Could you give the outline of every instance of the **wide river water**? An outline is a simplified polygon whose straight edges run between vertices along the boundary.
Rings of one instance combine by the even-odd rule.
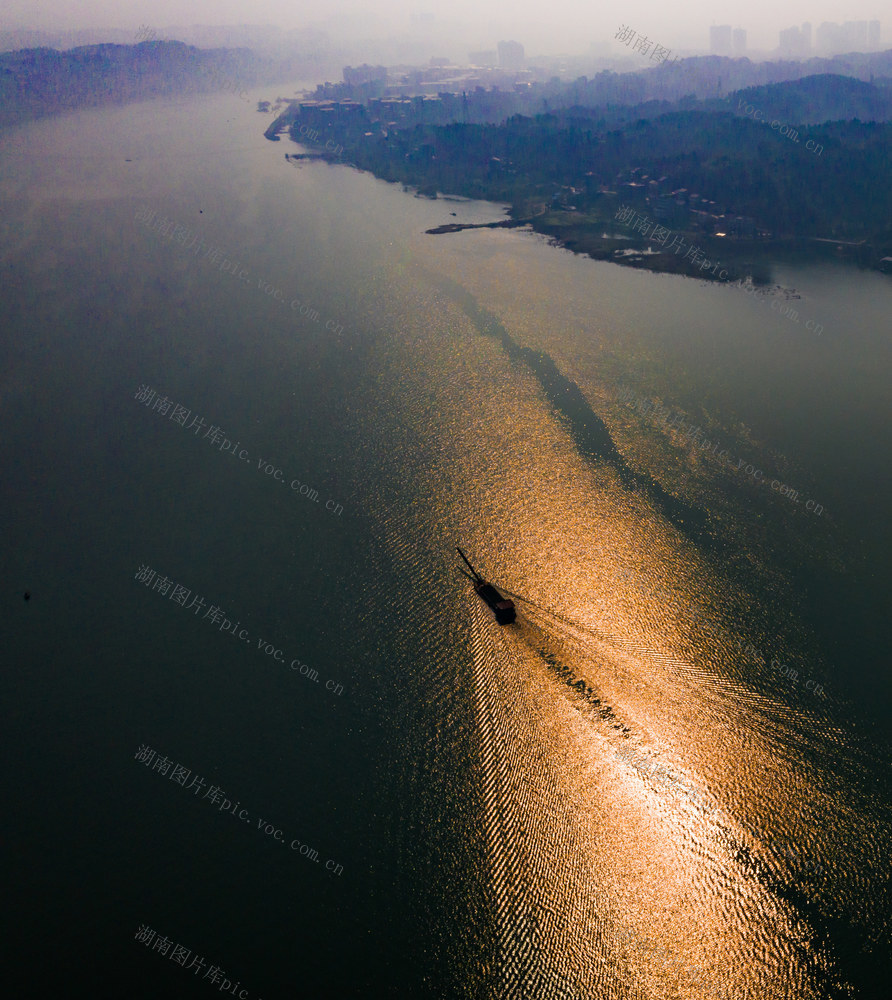
[[[892,537],[888,518],[892,281],[834,258],[773,262],[771,294],[628,269],[574,255],[525,230],[479,230],[431,237],[424,230],[444,223],[497,221],[504,207],[455,199],[426,200],[344,165],[284,160],[299,147],[262,138],[269,117],[229,95],[83,112],[0,132],[0,413],[2,420],[3,679],[9,976],[34,996],[200,997],[214,989],[245,997],[630,998],[873,998],[887,995],[890,971],[892,790],[887,629]],[[501,628],[461,574],[456,545],[517,603],[518,622]]]

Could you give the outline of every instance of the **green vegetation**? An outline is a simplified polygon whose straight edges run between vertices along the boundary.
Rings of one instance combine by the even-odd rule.
[[[593,252],[606,226],[623,233],[613,219],[622,203],[676,232],[699,236],[705,252],[712,233],[727,232],[722,253],[733,236],[750,241],[820,239],[864,244],[862,259],[875,264],[892,243],[892,192],[888,166],[892,159],[892,124],[843,121],[799,128],[795,138],[771,129],[770,124],[727,111],[701,110],[676,111],[615,126],[614,110],[574,109],[557,114],[512,117],[502,124],[417,125],[403,129],[383,129],[365,114],[343,121],[326,117],[317,147],[324,156],[324,139],[332,139],[345,148],[344,158],[382,178],[432,191],[510,203],[513,218],[530,218],[536,229],[554,236],[572,248]]]
[[[646,208],[647,179],[669,178],[660,187],[667,194],[682,188],[716,204],[720,212],[753,217],[760,228],[777,235],[869,239],[889,229],[892,218],[892,194],[888,166],[892,159],[892,124],[840,122],[810,128],[793,143],[759,122],[725,113],[679,112],[611,131],[601,131],[595,121],[554,116],[509,119],[504,125],[417,126],[413,129],[369,136],[333,133],[356,165],[386,179],[444,192],[508,202],[525,213],[533,202],[552,202],[556,193],[566,190],[576,215],[611,218],[619,200]],[[804,149],[807,138],[824,147],[820,155]]]

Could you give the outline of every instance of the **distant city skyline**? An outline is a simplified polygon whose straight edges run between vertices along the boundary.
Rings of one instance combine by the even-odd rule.
[[[821,55],[817,31],[822,23],[867,22],[888,20],[888,8],[874,0],[851,0],[843,10],[835,0],[791,0],[780,6],[767,0],[754,0],[744,8],[727,0],[690,0],[669,10],[655,0],[637,0],[609,13],[585,0],[554,0],[545,7],[530,0],[517,0],[507,13],[503,5],[483,0],[323,0],[295,5],[287,0],[152,0],[60,0],[5,0],[0,18],[0,31],[34,30],[64,32],[76,29],[112,29],[134,31],[146,24],[161,34],[170,27],[264,25],[293,31],[315,26],[324,29],[333,42],[356,44],[368,40],[431,36],[432,49],[440,38],[445,46],[460,44],[463,51],[493,51],[501,40],[514,40],[524,47],[527,59],[540,54],[578,54],[593,48],[617,50],[611,43],[621,23],[652,41],[677,50],[709,53],[711,28],[731,27],[727,55],[777,52],[782,32],[808,22],[812,27],[811,51]],[[877,44],[892,48],[884,30]]]
[[[782,30],[779,34],[779,50],[782,54],[794,57],[821,56],[829,56],[854,51],[876,51],[882,48],[881,41],[882,26],[879,20],[865,21],[825,22],[815,26],[808,22]]]

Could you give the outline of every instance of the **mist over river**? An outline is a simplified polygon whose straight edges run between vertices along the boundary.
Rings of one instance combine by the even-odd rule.
[[[298,84],[249,95],[157,101],[78,113],[0,132],[0,382],[6,812],[9,949],[22,995],[206,996],[209,988],[245,997],[778,998],[883,997],[890,981],[891,687],[888,656],[891,279],[830,257],[772,261],[768,292],[633,270],[571,254],[523,228],[426,235],[436,225],[499,221],[504,205],[418,196],[349,167],[284,157],[313,147],[268,141],[254,101],[291,93]],[[517,623],[501,627],[461,573],[455,545],[517,606]]]

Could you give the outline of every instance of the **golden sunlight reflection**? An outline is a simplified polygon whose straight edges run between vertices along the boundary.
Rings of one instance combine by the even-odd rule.
[[[444,572],[455,576],[456,617],[470,628],[478,753],[471,763],[483,794],[488,872],[497,941],[490,995],[547,998],[816,998],[850,988],[839,978],[821,921],[835,894],[849,891],[840,843],[855,838],[864,857],[882,859],[889,834],[858,821],[865,804],[860,792],[836,777],[845,741],[819,704],[811,711],[752,683],[753,671],[721,616],[725,605],[754,603],[683,530],[666,519],[646,491],[630,486],[613,462],[585,456],[531,371],[439,290],[428,290],[429,328],[413,330],[412,364],[382,346],[377,364],[398,367],[399,392],[382,399],[382,413],[409,426],[418,463],[412,467],[414,495],[444,555]],[[483,575],[515,601],[517,623],[500,627],[460,573],[454,544],[461,544]]]

